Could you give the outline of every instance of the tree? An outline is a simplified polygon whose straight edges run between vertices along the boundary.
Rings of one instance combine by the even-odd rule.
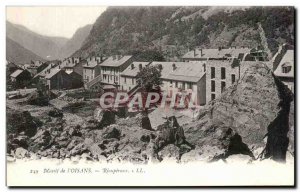
[[[143,91],[148,92],[161,85],[162,83],[160,76],[161,78],[161,69],[158,65],[154,66],[150,65],[143,68],[138,72],[137,77],[137,81]]]

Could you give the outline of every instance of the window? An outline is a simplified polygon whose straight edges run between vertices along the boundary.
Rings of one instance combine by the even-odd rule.
[[[182,85],[182,89],[185,89],[185,82],[183,82]]]
[[[188,89],[192,89],[192,83],[189,82],[188,85]]]
[[[223,92],[224,91],[226,87],[226,83],[222,81],[221,84],[221,92]]]
[[[118,76],[116,76],[115,79],[115,81],[118,81]]]
[[[126,77],[124,77],[124,83],[126,83]]]
[[[211,92],[215,92],[215,81],[212,80],[211,83]]]
[[[134,85],[134,78],[132,78],[132,85]]]
[[[175,88],[179,87],[178,86],[178,82],[175,82]]]
[[[291,66],[283,66],[282,69],[282,73],[287,73],[291,71]]]
[[[214,100],[215,98],[215,94],[211,94],[211,100]]]
[[[235,82],[235,74],[232,74],[231,77],[232,84],[236,83]]]
[[[226,77],[226,71],[224,67],[221,67],[221,79],[225,79]]]
[[[111,74],[110,79],[111,81],[113,77],[113,76]]]
[[[215,77],[215,67],[211,67],[211,79],[214,79]]]
[[[173,83],[171,80],[170,82],[171,86]]]

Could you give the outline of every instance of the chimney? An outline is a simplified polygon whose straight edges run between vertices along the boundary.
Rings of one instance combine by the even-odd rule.
[[[113,60],[117,59],[116,58],[116,55],[113,55]]]
[[[100,58],[100,62],[103,62],[103,55],[101,55]]]
[[[200,49],[200,54],[201,58],[203,54],[203,51],[201,47]]]
[[[162,64],[159,64],[158,66],[159,70],[162,70],[163,68]]]
[[[173,71],[177,70],[176,69],[176,64],[174,62],[172,65]]]
[[[59,64],[58,66],[59,70],[61,67]]]
[[[193,50],[194,58],[196,55],[196,49]]]
[[[222,47],[218,47],[218,50],[221,51],[222,49]]]
[[[131,69],[134,69],[134,64],[132,63],[131,65]]]
[[[122,56],[120,55],[118,55],[117,59],[118,57],[118,60],[120,60]]]
[[[139,64],[139,69],[141,72],[142,68],[142,64]]]

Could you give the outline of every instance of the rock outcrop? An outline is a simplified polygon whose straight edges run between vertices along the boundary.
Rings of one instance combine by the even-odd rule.
[[[275,77],[270,69],[263,62],[247,62],[245,68],[245,72],[241,77],[237,83],[227,89],[220,97],[213,101],[199,114],[198,121],[193,122],[185,127],[185,134],[190,142],[200,147],[206,145],[218,148],[225,158],[228,154],[228,150],[235,154],[239,153],[243,154],[247,153],[251,155],[247,149],[248,147],[252,149],[265,146],[264,137],[268,136],[266,151],[270,151],[267,156],[276,160],[280,159],[284,160],[288,142],[286,138],[289,127],[288,118],[290,103],[292,100],[292,93]],[[222,138],[217,135],[222,135],[229,127],[233,134],[229,140],[234,139],[237,147],[232,152],[231,142],[226,142],[225,147],[220,140]],[[245,147],[238,148],[239,145]],[[272,149],[276,149],[274,152]]]

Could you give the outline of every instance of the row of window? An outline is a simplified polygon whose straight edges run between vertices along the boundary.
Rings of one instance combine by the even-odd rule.
[[[115,82],[118,81],[118,76],[114,76],[114,79],[113,76],[112,75],[108,76],[110,75],[103,74],[103,80],[107,80],[109,83],[111,79],[112,82],[114,80]]]
[[[134,79],[135,78],[130,78],[132,82],[132,86],[133,85],[135,84]],[[127,81],[127,78],[125,76],[124,78],[124,83],[128,82]]]
[[[226,68],[225,67],[221,67],[221,79],[226,79]],[[211,79],[214,79],[215,77],[215,67],[211,67]]]
[[[215,82],[214,80],[211,80],[211,92],[215,92],[215,85],[216,87]],[[225,90],[226,86],[226,82],[225,81],[221,81],[221,92],[223,92]],[[231,83],[234,84],[236,80],[235,74],[232,74],[231,77]]]
[[[182,82],[182,84],[183,85],[179,86],[177,81],[175,81],[175,88],[183,88],[183,90],[186,86],[188,90],[189,89],[192,89],[192,83],[188,82]],[[170,81],[170,84],[173,85],[173,81]]]

